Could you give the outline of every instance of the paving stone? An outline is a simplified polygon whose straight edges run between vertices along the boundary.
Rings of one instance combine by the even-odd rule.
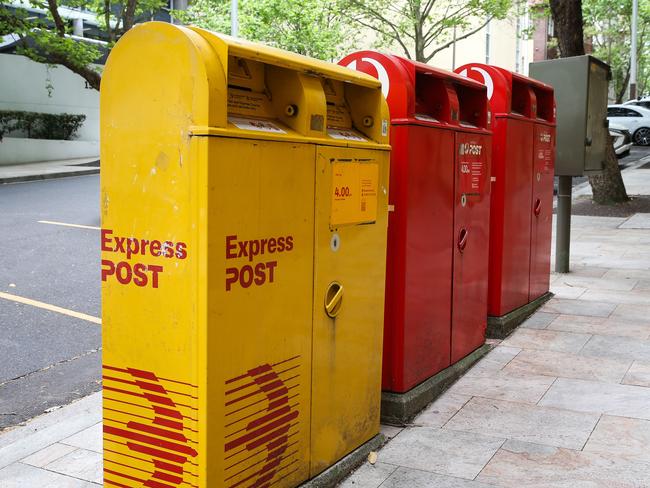
[[[473,398],[445,425],[444,429],[457,430],[468,432],[512,439],[580,450],[583,447],[599,418],[599,414],[582,413],[511,402],[481,398]]]
[[[374,464],[366,463],[355,471],[355,472],[338,486],[338,488],[377,488],[398,468],[397,466],[379,462]]]
[[[380,451],[380,460],[387,463],[467,479],[474,479],[502,444],[504,439],[463,432],[457,432],[427,427],[412,427],[404,431]]]
[[[580,352],[581,355],[605,358],[610,358],[626,360],[635,360],[650,363],[650,341],[627,337],[594,335]]]
[[[563,352],[579,352],[591,337],[591,335],[549,330],[518,329],[501,344],[505,346],[516,347],[524,349],[528,349],[549,350]]]
[[[559,316],[559,314],[542,312],[537,312],[522,323],[520,327],[538,329],[544,329]]]
[[[538,404],[542,406],[547,406],[577,411],[588,412],[645,419],[650,419],[650,389],[636,386],[621,385],[581,380],[558,378]]]
[[[551,351],[524,350],[504,368],[504,372],[518,374],[530,374],[600,381],[614,383],[620,383],[631,365],[631,361],[588,357],[570,353]]]
[[[604,279],[620,279],[643,280],[650,280],[650,270],[644,269],[609,269],[603,276]]]
[[[599,278],[604,276],[611,269],[603,267],[584,267],[575,265],[571,267],[570,273],[554,273],[552,274],[561,277],[569,276],[570,277],[578,276]]]
[[[585,287],[571,286],[564,285],[556,282],[550,286],[550,291],[554,294],[556,299],[577,299],[581,297],[587,290]]]
[[[635,361],[632,365],[623,379],[622,383],[628,385],[633,385],[646,387],[650,387],[650,363],[644,363]]]
[[[480,481],[506,488],[640,488],[650,486],[650,465],[596,453],[590,453],[511,440],[500,449],[476,479]]]
[[[387,439],[391,439],[401,432],[404,429],[401,427],[392,426],[388,425],[382,425],[384,424],[380,425],[380,431]]]
[[[595,335],[609,335],[631,337],[646,339],[650,336],[650,322],[646,321],[623,320],[613,316],[608,318],[568,315],[561,315],[547,327],[547,330],[556,330],[568,332],[583,333]]]
[[[51,462],[52,462],[77,449],[76,447],[58,443],[49,446],[21,460],[21,462],[36,467],[43,467]]]
[[[20,463],[15,463],[0,470],[0,486],[3,488],[96,488],[102,485],[92,483],[66,476],[39,468]]]
[[[57,472],[69,476],[96,483],[101,483],[103,479],[103,471],[102,454],[93,451],[82,449],[76,449],[76,450],[52,462],[45,466],[46,470]]]
[[[518,354],[522,350],[519,348],[509,347],[498,345],[470,369],[466,374],[476,374],[487,371],[496,371],[500,370]]]
[[[610,317],[629,321],[640,321],[647,322],[650,316],[650,308],[648,305],[636,304],[619,304]]]
[[[437,474],[429,472],[402,467],[400,467],[392,473],[386,481],[381,486],[381,488],[477,488],[494,488],[489,485],[480,482],[461,479]]]
[[[603,415],[601,418],[584,448],[584,452],[592,452],[624,458],[629,460],[645,462],[650,464],[650,422],[645,420],[627,418]]]
[[[613,312],[617,305],[616,303],[607,303],[609,302],[596,303],[580,300],[558,299],[552,298],[539,310],[543,312],[579,315],[608,317]]]
[[[103,452],[103,439],[102,424],[101,422],[61,441],[64,444],[101,453]]]
[[[447,391],[456,394],[528,403],[537,403],[552,384],[555,378],[547,376],[523,374],[512,374],[501,371],[489,372],[475,375],[465,375]]]
[[[637,280],[632,278],[624,277],[615,278],[613,277],[597,277],[577,276],[571,273],[561,275],[554,283],[555,285],[562,286],[568,286],[584,288],[592,290],[614,290],[629,291],[635,288],[637,284]]]
[[[624,222],[619,225],[619,228],[624,229],[650,229],[650,214],[646,213],[636,213]]]
[[[12,463],[28,456],[48,446],[74,434],[101,421],[101,394],[94,394],[79,401],[29,422],[26,426],[14,429],[0,437],[0,468],[7,466]]]
[[[642,290],[623,291],[615,290],[586,290],[580,297],[581,301],[592,301],[600,303],[606,300],[620,304],[642,304],[649,308],[650,302],[650,294]]]
[[[413,425],[432,427],[441,427],[467,403],[472,396],[456,394],[447,391],[440,397],[422,411],[413,421]]]

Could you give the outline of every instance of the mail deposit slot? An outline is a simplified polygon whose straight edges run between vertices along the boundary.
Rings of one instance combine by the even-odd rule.
[[[154,22],[138,25],[121,38],[110,55],[103,78],[101,96],[101,214],[105,483],[112,486],[293,487],[323,470],[378,433],[379,419],[389,156],[387,107],[376,79],[338,66],[197,29]]]
[[[339,64],[357,69],[381,79],[391,114],[391,180],[386,292],[383,375],[383,390],[404,393],[464,357],[483,344],[486,324],[488,251],[491,134],[488,127],[488,112],[484,86],[453,73],[391,55],[386,55],[371,51],[361,51],[345,57]]]
[[[553,88],[538,81],[501,68],[480,64],[469,64],[456,69],[459,73],[486,84],[494,118],[493,185],[490,224],[490,264],[488,313],[492,317],[502,317],[548,294],[549,289],[555,143],[555,107]],[[487,334],[491,333],[490,320]]]

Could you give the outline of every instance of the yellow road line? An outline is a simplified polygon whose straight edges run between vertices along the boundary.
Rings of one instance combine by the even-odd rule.
[[[78,228],[91,229],[96,230],[100,230],[100,227],[83,225],[77,224],[73,224],[60,222],[41,220],[38,221],[38,223],[63,226]]]
[[[6,293],[0,291],[0,298],[40,308],[91,322],[97,324],[101,324],[101,319],[90,315],[78,312],[42,302]]]

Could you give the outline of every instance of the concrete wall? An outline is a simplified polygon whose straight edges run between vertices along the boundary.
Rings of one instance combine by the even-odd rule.
[[[87,115],[83,125],[77,133],[76,139],[84,141],[99,141],[99,92],[85,87],[85,81],[78,75],[63,66],[49,69],[49,77],[47,65],[34,62],[23,56],[8,54],[0,54],[0,110],[15,110],[50,113],[61,113],[82,114]],[[50,97],[46,88],[49,79],[53,88]]]
[[[99,151],[99,145],[98,141],[83,141],[77,140],[71,141],[49,140],[5,137],[0,144],[0,165],[7,165],[28,163],[45,161],[62,160],[91,157],[98,157]]]

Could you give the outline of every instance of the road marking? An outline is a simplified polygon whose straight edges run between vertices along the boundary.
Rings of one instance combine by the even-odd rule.
[[[96,230],[100,230],[100,227],[83,225],[77,224],[73,224],[60,222],[41,220],[38,221],[38,223],[63,226],[78,228],[91,229]]]
[[[97,317],[67,309],[53,305],[8,293],[0,292],[0,298],[40,308],[69,316],[101,325],[101,319]]]

